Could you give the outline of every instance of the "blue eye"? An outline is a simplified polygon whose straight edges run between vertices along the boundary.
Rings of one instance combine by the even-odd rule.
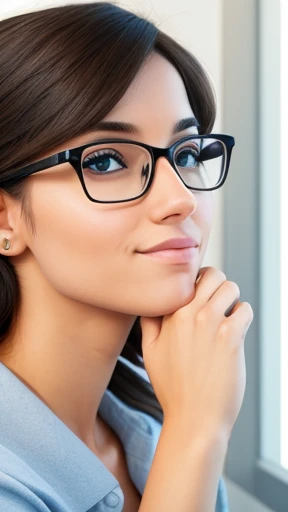
[[[100,174],[106,174],[121,170],[122,169],[127,167],[122,159],[118,153],[110,149],[102,150],[94,152],[90,155],[86,157],[82,163],[82,168],[88,168],[93,171]]]
[[[199,162],[198,159],[199,154],[197,151],[193,150],[190,148],[186,148],[181,150],[179,150],[181,151],[177,154],[175,159],[176,165],[185,168],[193,168],[197,167]]]

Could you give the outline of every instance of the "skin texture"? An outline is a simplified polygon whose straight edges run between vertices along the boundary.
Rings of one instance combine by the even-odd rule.
[[[22,301],[17,332],[13,340],[13,350],[6,354],[0,350],[0,360],[43,400],[74,433],[96,452],[103,450],[103,436],[97,415],[98,407],[130,330],[137,316],[160,316],[172,313],[190,302],[194,298],[196,277],[204,257],[212,225],[214,202],[213,192],[192,192],[186,188],[167,161],[162,157],[157,163],[154,181],[148,193],[139,199],[129,203],[111,204],[92,203],[85,195],[76,174],[68,163],[46,170],[31,177],[31,203],[36,225],[36,238],[32,234],[20,214],[20,205],[4,194],[0,193],[0,234],[2,239],[6,236],[11,242],[9,256],[16,268],[22,291]],[[126,134],[115,132],[90,132],[60,145],[42,157],[105,137],[128,138],[160,147],[166,147],[184,136],[197,133],[195,126],[172,136],[173,125],[179,120],[193,115],[181,77],[172,65],[160,55],[153,54],[119,102],[104,120],[129,122],[139,126],[139,134]],[[189,264],[181,265],[164,264],[136,253],[170,238],[190,235],[200,241],[199,253]],[[8,252],[1,248],[1,253],[7,256]]]

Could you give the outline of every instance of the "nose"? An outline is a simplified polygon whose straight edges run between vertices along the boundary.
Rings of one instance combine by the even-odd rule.
[[[187,188],[179,176],[169,162],[166,157],[159,157],[156,162],[154,178],[150,190],[148,191],[150,212],[156,217],[166,218],[173,216],[177,216],[178,221],[187,217],[194,213],[197,207],[197,203],[194,191]]]

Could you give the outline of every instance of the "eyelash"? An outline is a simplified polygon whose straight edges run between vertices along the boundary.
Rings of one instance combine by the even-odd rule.
[[[95,157],[103,155],[113,156],[118,163],[126,167],[123,157],[121,159],[118,152],[116,152],[112,149],[106,148],[108,149],[99,150],[92,153],[85,157],[83,161],[88,161],[88,162],[94,159]]]

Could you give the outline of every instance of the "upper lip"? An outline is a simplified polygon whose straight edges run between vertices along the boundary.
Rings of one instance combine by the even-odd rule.
[[[169,249],[177,249],[191,247],[197,247],[199,244],[196,240],[190,237],[187,237],[183,238],[172,238],[156,245],[147,249],[142,251],[137,251],[140,252],[145,253],[152,252]]]

